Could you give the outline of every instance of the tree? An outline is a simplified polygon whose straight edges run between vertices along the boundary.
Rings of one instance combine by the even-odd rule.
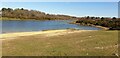
[[[24,10],[22,7],[21,10]]]
[[[91,19],[95,19],[95,17],[91,17]]]
[[[87,16],[86,19],[89,19],[91,17]]]
[[[101,17],[102,20],[106,18],[102,17]]]
[[[9,12],[12,11],[14,10],[10,8],[7,9]]]
[[[116,19],[116,17],[111,18],[114,19]]]
[[[2,8],[2,11],[8,10],[6,8]]]

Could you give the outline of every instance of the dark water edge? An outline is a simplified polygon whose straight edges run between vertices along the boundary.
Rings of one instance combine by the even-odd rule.
[[[2,24],[2,33],[6,33],[21,32],[26,32],[37,31],[48,30],[52,30],[56,29],[54,30],[59,29],[68,29],[72,28],[72,29],[87,30],[101,30],[101,28],[94,27],[90,26],[86,26],[73,24],[68,24],[74,20],[38,20],[40,21],[36,20],[13,20],[15,21],[11,20],[2,20],[4,21],[0,21],[0,24]]]

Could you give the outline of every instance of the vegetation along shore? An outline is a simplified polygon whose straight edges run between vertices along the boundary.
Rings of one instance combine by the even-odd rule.
[[[106,18],[102,17],[102,18],[95,17],[91,17],[87,16],[88,17],[81,18],[75,21],[75,23],[81,24],[81,25],[94,26],[99,27],[104,29],[115,30],[120,30],[120,18],[114,18],[116,17],[110,18]]]
[[[2,10],[2,17],[8,17],[5,19],[10,18],[15,18],[23,20],[33,19],[38,20],[54,20],[61,19],[59,20],[68,19],[76,19],[77,17],[65,15],[61,15],[49,14],[39,11],[35,10],[31,10],[20,8],[22,9],[18,8],[16,9],[8,8],[2,8],[1,12]]]

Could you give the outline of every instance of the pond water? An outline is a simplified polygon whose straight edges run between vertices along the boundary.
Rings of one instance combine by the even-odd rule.
[[[2,33],[6,33],[17,32],[21,32],[36,31],[46,30],[57,29],[64,29],[71,28],[83,30],[100,30],[100,28],[93,27],[89,26],[85,26],[73,24],[70,24],[68,23],[72,21],[70,20],[17,20],[13,21],[7,20],[2,20],[4,21],[0,21],[0,24],[2,24]]]

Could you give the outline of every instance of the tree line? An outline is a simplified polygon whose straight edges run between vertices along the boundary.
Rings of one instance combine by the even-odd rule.
[[[51,14],[47,14],[43,12],[35,10],[31,10],[20,8],[13,9],[11,8],[3,8],[1,9],[2,13],[2,17],[14,18],[27,19],[31,19],[42,20],[47,19],[48,20],[61,19],[76,19],[77,17],[65,15],[59,15]]]
[[[120,18],[112,17],[114,18],[109,18],[105,17],[107,18],[103,17],[99,18],[101,17],[92,17],[86,16],[88,17],[81,18],[76,21],[76,23],[80,23],[82,25],[88,25],[93,26],[91,25],[100,26],[107,27],[111,30],[120,30]]]

